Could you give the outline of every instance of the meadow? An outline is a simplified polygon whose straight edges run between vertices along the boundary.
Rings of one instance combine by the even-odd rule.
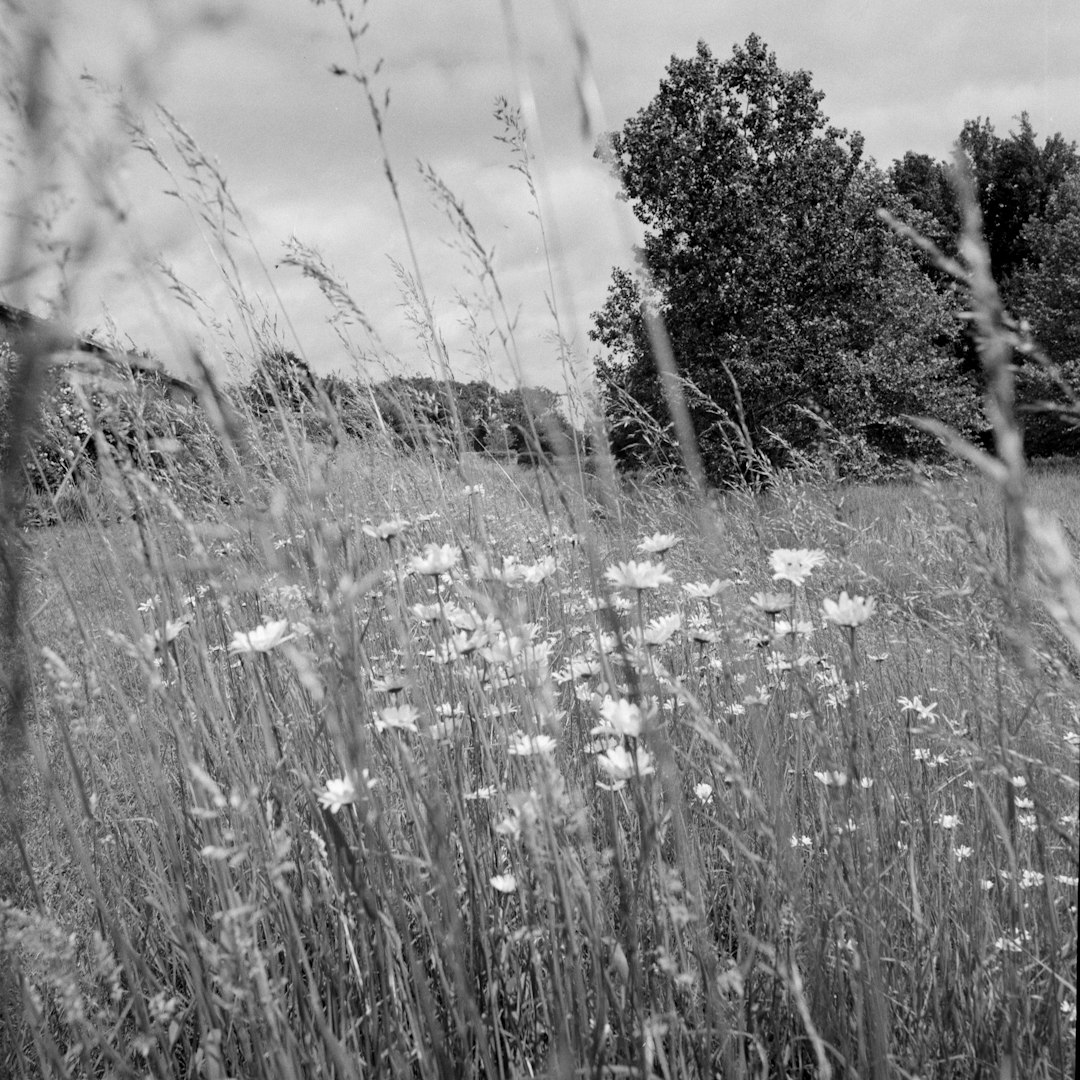
[[[982,342],[994,452],[936,431],[958,456],[955,466],[883,485],[843,483],[819,460],[782,470],[755,456],[752,483],[700,484],[691,463],[682,474],[616,476],[599,438],[527,466],[378,432],[333,438],[335,409],[324,393],[304,400],[322,419],[320,439],[285,401],[257,416],[206,378],[200,398],[222,447],[220,474],[162,443],[155,469],[99,436],[96,481],[65,489],[62,519],[50,528],[4,528],[4,667],[29,672],[25,706],[5,723],[0,862],[0,1076],[21,1078],[632,1077],[1062,1078],[1075,1071],[1080,754],[1080,473],[1073,462],[1040,468],[1024,462],[1008,384],[1014,343],[971,221],[963,275]],[[214,241],[226,245],[243,233],[223,186],[199,197]],[[449,371],[422,288],[412,290],[437,371]]]
[[[3,910],[8,1076],[777,1075],[1066,1075],[1075,1054],[1077,657],[1034,598],[1021,605],[1006,582],[1000,493],[978,480],[858,488],[777,474],[768,492],[729,491],[704,504],[679,485],[624,488],[613,507],[576,497],[566,477],[473,458],[451,465],[372,442],[323,457],[302,454],[256,505],[201,522],[165,505],[136,523],[77,522],[36,534],[28,606],[37,675],[20,841],[30,869]],[[1032,478],[1030,499],[1074,541],[1080,532],[1080,479],[1066,468]]]

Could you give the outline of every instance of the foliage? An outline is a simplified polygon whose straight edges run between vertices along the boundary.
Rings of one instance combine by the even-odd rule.
[[[1026,227],[1029,222],[1044,216],[1053,194],[1069,174],[1080,167],[1076,144],[1067,142],[1059,132],[1047,139],[1040,148],[1028,116],[1025,112],[1020,118],[1020,128],[1005,138],[997,135],[989,120],[980,118],[966,123],[957,142],[971,163],[994,273],[1008,302],[1013,300],[1013,279],[1025,262],[1039,258]]]
[[[100,368],[89,372],[74,364],[53,364],[48,369],[38,407],[35,435],[25,469],[33,520],[51,523],[68,514],[86,514],[85,496],[101,492],[101,458],[106,457],[113,466],[144,473],[184,506],[206,505],[230,496],[231,488],[224,471],[225,447],[195,400],[170,398],[168,385],[152,372]],[[0,352],[0,417],[5,410],[14,354],[5,345],[6,355]]]
[[[212,1060],[219,1075],[312,1076],[349,1061],[358,1075],[508,1077],[566,1070],[647,1076],[662,1054],[671,1076],[822,1075],[822,1053],[838,1076],[873,1076],[872,1047],[912,1075],[931,1075],[948,1047],[948,1076],[973,1077],[1000,1063],[1007,1026],[1018,1072],[1060,1078],[1074,1053],[1073,991],[1076,819],[1068,654],[1044,614],[1011,612],[1002,585],[1005,542],[990,490],[901,486],[836,490],[774,478],[767,497],[733,490],[702,513],[661,485],[620,496],[622,526],[597,528],[573,501],[534,498],[545,477],[475,459],[463,493],[460,466],[391,448],[375,458],[367,441],[324,468],[298,461],[264,514],[242,506],[206,551],[192,522],[152,523],[150,552],[106,524],[58,532],[56,571],[43,567],[42,597],[67,579],[75,622],[60,604],[41,607],[33,631],[48,646],[37,684],[43,808],[22,833],[32,872],[0,907],[0,969],[17,972],[27,992],[11,1004],[9,1045],[27,1048],[24,1075],[174,1077]],[[823,629],[820,613],[845,589],[877,601],[865,626]],[[664,572],[626,552],[669,544]],[[626,603],[590,581],[637,578]],[[1078,514],[1064,483],[1047,488],[1068,523]],[[791,558],[813,571],[795,586]],[[779,547],[790,577],[773,581]],[[1020,637],[1041,663],[1017,658]]]
[[[256,410],[263,413],[282,408],[300,411],[306,406],[313,404],[317,397],[316,379],[306,361],[287,349],[280,348],[267,351],[258,359],[248,390],[248,396]]]
[[[306,438],[327,438],[334,429],[360,439],[388,430],[405,448],[429,447],[456,454],[464,450],[506,457],[530,458],[539,453],[553,454],[572,434],[556,393],[545,387],[517,387],[501,391],[487,382],[398,375],[369,384],[335,375],[316,377],[303,360],[285,349],[265,353],[242,395],[256,414],[265,418],[283,415],[301,419]]]
[[[880,206],[911,215],[879,170],[862,160],[862,138],[828,125],[807,72],[784,72],[759,38],[752,36],[728,61],[718,62],[703,42],[691,60],[673,58],[656,97],[600,148],[647,231],[638,255],[649,285],[624,270],[615,270],[607,301],[594,318],[592,336],[609,350],[598,366],[610,417],[622,434],[621,448],[641,442],[642,421],[667,423],[653,363],[647,312],[661,315],[681,371],[724,418],[736,415],[733,380],[740,390],[745,427],[754,441],[766,443],[771,432],[799,451],[811,447],[819,436],[813,413],[886,456],[933,454],[933,443],[901,420],[902,413],[934,413],[964,431],[976,424],[974,391],[958,374],[951,344],[958,330],[948,305],[931,287],[913,255],[875,217]],[[724,434],[704,407],[692,409],[705,458],[715,473],[724,467]]]
[[[964,154],[972,172],[994,273],[1008,301],[1013,297],[1013,280],[1024,264],[1039,258],[1039,250],[1027,230],[1028,222],[1044,217],[1054,193],[1080,165],[1075,143],[1067,142],[1059,132],[1040,144],[1026,112],[1019,119],[1019,129],[1004,137],[997,134],[988,117],[965,121],[957,140],[957,148]],[[890,177],[899,192],[928,217],[925,234],[947,254],[955,254],[960,221],[953,179],[954,164],[909,151],[890,168]]]
[[[1080,387],[1076,365],[1080,350],[1075,329],[1080,323],[1080,288],[1077,284],[1077,182],[1080,160],[1075,144],[1058,133],[1040,143],[1026,113],[1019,118],[1019,129],[1002,137],[987,118],[966,121],[957,141],[971,168],[994,273],[1009,308],[1029,322],[1040,345],[1074,394]],[[890,169],[890,177],[900,193],[924,214],[920,229],[947,255],[955,255],[959,224],[953,164],[910,151]],[[1041,402],[1061,406],[1067,396],[1059,383],[1030,355],[1022,360],[1016,394],[1025,411],[1024,432],[1029,451],[1039,456],[1080,453],[1076,429],[1060,415],[1040,409]],[[974,369],[978,364],[974,340],[967,334],[959,342],[965,368]],[[942,288],[952,291],[948,276],[929,267],[931,278]]]
[[[321,386],[344,434],[352,438],[362,438],[376,427],[375,411],[371,396],[357,381],[347,379],[334,373],[321,379]]]
[[[1049,367],[1028,356],[1018,372],[1018,398],[1028,411],[1024,426],[1029,451],[1043,455],[1059,453],[1080,455],[1080,282],[1080,165],[1076,166],[1051,195],[1044,213],[1028,220],[1023,237],[1031,254],[1013,281],[1016,310],[1029,321],[1034,336],[1049,360]]]

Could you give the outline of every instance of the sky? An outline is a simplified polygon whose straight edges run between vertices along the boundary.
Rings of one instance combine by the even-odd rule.
[[[966,119],[984,115],[1004,134],[1026,109],[1038,134],[1080,139],[1080,8],[1075,0],[640,0],[374,0],[356,7],[356,26],[368,25],[353,51],[337,3],[305,0],[37,0],[28,8],[50,12],[49,86],[55,107],[56,211],[49,235],[53,251],[68,251],[67,266],[13,284],[0,273],[0,298],[40,310],[62,291],[70,320],[81,331],[113,325],[125,340],[151,350],[179,374],[188,371],[193,344],[221,368],[250,361],[252,320],[319,371],[376,377],[385,371],[431,371],[403,296],[401,267],[423,281],[455,377],[561,386],[567,376],[554,343],[554,307],[575,359],[571,379],[588,379],[588,316],[603,303],[612,266],[631,266],[636,223],[593,151],[597,131],[613,129],[652,99],[671,56],[690,56],[701,38],[722,58],[752,32],[761,35],[783,68],[809,70],[831,123],[864,133],[867,153],[885,166],[909,149],[945,158]],[[168,136],[153,118],[161,104],[216,165],[243,218],[230,250],[249,306],[242,317],[196,207],[164,192],[191,190],[143,151],[130,148],[110,103],[121,98],[144,123],[162,161],[179,167]],[[453,225],[434,203],[417,167],[428,164],[461,201],[493,265],[504,309],[455,240]],[[319,252],[367,324],[330,325],[331,308],[312,279],[282,260],[290,237]],[[499,96],[525,108],[544,232],[492,112]],[[332,64],[364,72],[384,111],[385,152],[397,183],[405,225],[395,203],[361,85],[329,72]],[[8,71],[15,71],[24,21],[0,0],[0,37],[8,37]],[[0,121],[9,169],[23,167],[9,118]],[[3,229],[14,229],[11,205],[19,186],[8,179]],[[182,299],[154,267],[166,266],[184,286]],[[514,327],[512,344],[495,330]]]

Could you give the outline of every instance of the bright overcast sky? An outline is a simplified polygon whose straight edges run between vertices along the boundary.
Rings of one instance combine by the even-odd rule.
[[[359,17],[371,24],[359,47],[366,66],[384,60],[375,86],[391,93],[385,131],[422,270],[457,377],[513,381],[507,360],[485,373],[474,361],[457,295],[476,291],[417,175],[417,159],[431,164],[462,201],[494,255],[501,286],[514,313],[526,381],[561,383],[550,339],[546,270],[525,187],[496,136],[491,106],[500,94],[516,102],[526,80],[537,97],[544,207],[561,242],[556,295],[580,355],[589,355],[588,315],[602,303],[611,266],[631,264],[632,225],[582,134],[567,10],[577,7],[585,31],[604,123],[611,129],[651,99],[671,55],[689,56],[702,38],[723,58],[752,31],[762,36],[784,69],[808,69],[832,123],[864,133],[868,153],[885,166],[909,148],[945,158],[965,119],[987,115],[1004,134],[1025,109],[1041,138],[1056,131],[1080,141],[1080,6],[1073,0],[593,0],[517,3],[524,66],[511,63],[501,3],[491,0],[371,0]],[[330,309],[312,282],[279,263],[290,235],[318,249],[347,286],[402,370],[424,370],[390,261],[407,262],[407,251],[359,87],[327,73],[331,63],[353,64],[336,5],[290,0],[203,3],[210,20],[192,19],[193,0],[152,4],[145,0],[68,0],[55,21],[62,90],[78,93],[84,71],[128,92],[165,105],[220,165],[274,284],[272,290],[252,254],[237,248],[248,290],[263,299],[284,343],[304,354],[318,372],[353,370],[348,354],[326,322]],[[161,258],[203,298],[219,320],[237,322],[227,293],[193,217],[161,193],[171,182],[139,155],[131,154],[120,176],[130,221],[91,257],[92,271],[72,279],[72,317],[80,328],[101,327],[106,308],[122,331],[182,371],[185,336],[196,324],[182,304],[155,298],[125,252]],[[102,113],[92,108],[78,125],[92,127]]]

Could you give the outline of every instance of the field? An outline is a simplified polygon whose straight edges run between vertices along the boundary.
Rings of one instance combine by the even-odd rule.
[[[1075,1053],[1077,660],[1037,595],[1007,582],[1000,494],[979,480],[858,488],[776,476],[768,492],[730,491],[705,504],[675,485],[627,487],[605,506],[575,491],[572,478],[470,458],[451,466],[374,443],[298,459],[264,496],[211,522],[156,511],[138,523],[74,523],[33,534],[28,608],[37,676],[19,837],[31,874],[7,866],[5,1076],[705,1075],[1067,1075]],[[1030,500],[1075,543],[1080,533],[1080,478],[1062,468],[1030,478]],[[868,607],[822,609],[843,591],[875,601]]]

